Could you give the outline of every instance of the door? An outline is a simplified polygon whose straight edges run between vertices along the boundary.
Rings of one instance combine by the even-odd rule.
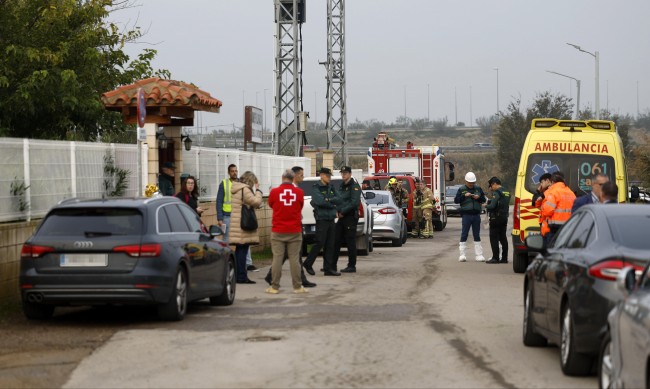
[[[650,280],[648,277],[648,271],[647,269],[640,287],[622,303],[621,311],[619,313],[619,324],[617,330],[620,342],[621,370],[621,376],[627,387],[646,387],[645,376],[647,358],[650,346],[650,329],[647,317],[650,317]]]

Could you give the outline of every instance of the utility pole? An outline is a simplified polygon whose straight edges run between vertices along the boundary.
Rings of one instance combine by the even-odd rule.
[[[345,0],[328,0],[327,17],[327,60],[324,64],[327,72],[327,113],[326,120],[327,142],[327,149],[334,151],[335,164],[342,166],[348,164],[347,139],[346,77],[345,66]]]
[[[301,104],[301,90],[300,83],[301,61],[299,27],[305,20],[305,0],[275,0],[276,46],[275,69],[276,80],[275,91],[275,153],[279,155],[291,155],[298,156],[302,153],[301,143],[303,138],[299,133],[298,117]]]

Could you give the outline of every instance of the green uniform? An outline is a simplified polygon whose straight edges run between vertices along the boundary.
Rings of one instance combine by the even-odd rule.
[[[333,221],[336,217],[337,210],[336,206],[338,203],[338,198],[336,189],[330,184],[324,184],[320,181],[313,185],[312,198],[310,203],[313,207],[315,220],[329,220]]]

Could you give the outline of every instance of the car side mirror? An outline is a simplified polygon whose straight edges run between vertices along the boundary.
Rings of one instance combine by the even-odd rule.
[[[213,238],[224,234],[222,228],[217,225],[211,225],[209,229],[210,236]]]
[[[616,286],[619,291],[626,297],[631,293],[635,286],[636,282],[636,273],[633,267],[629,266],[621,270],[618,274],[616,280]]]
[[[374,199],[376,196],[377,195],[373,192],[365,192],[364,194],[366,199]]]
[[[547,250],[546,251],[547,248],[541,235],[528,235],[525,240],[525,244],[528,249],[532,251],[539,252],[543,254],[545,254]]]

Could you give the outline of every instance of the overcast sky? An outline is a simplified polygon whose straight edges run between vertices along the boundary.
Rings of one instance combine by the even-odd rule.
[[[547,91],[576,97],[575,81],[545,72],[551,70],[582,80],[581,107],[595,107],[595,59],[569,46],[567,42],[579,45],[585,50],[600,53],[600,105],[615,113],[637,115],[637,83],[639,108],[642,114],[650,108],[650,7],[649,0],[548,0],[544,1],[512,0],[494,1],[482,0],[448,1],[426,0],[347,0],[346,5],[346,61],[348,121],[376,119],[390,123],[405,113],[410,118],[448,119],[450,124],[457,120],[467,124],[497,111],[497,72],[500,110],[504,110],[514,97],[520,97],[525,107],[530,105],[537,93]],[[267,127],[272,128],[275,47],[274,0],[136,0],[140,6],[113,13],[110,19],[124,25],[137,24],[148,32],[141,43],[128,48],[130,54],[149,46],[159,51],[153,66],[170,70],[174,79],[191,82],[224,102],[220,114],[201,114],[202,125],[216,129],[243,125],[243,105],[255,105],[266,110]],[[327,0],[307,0],[307,20],[303,27],[303,104],[313,120],[324,122],[326,110],[325,68],[317,62],[326,60]]]

